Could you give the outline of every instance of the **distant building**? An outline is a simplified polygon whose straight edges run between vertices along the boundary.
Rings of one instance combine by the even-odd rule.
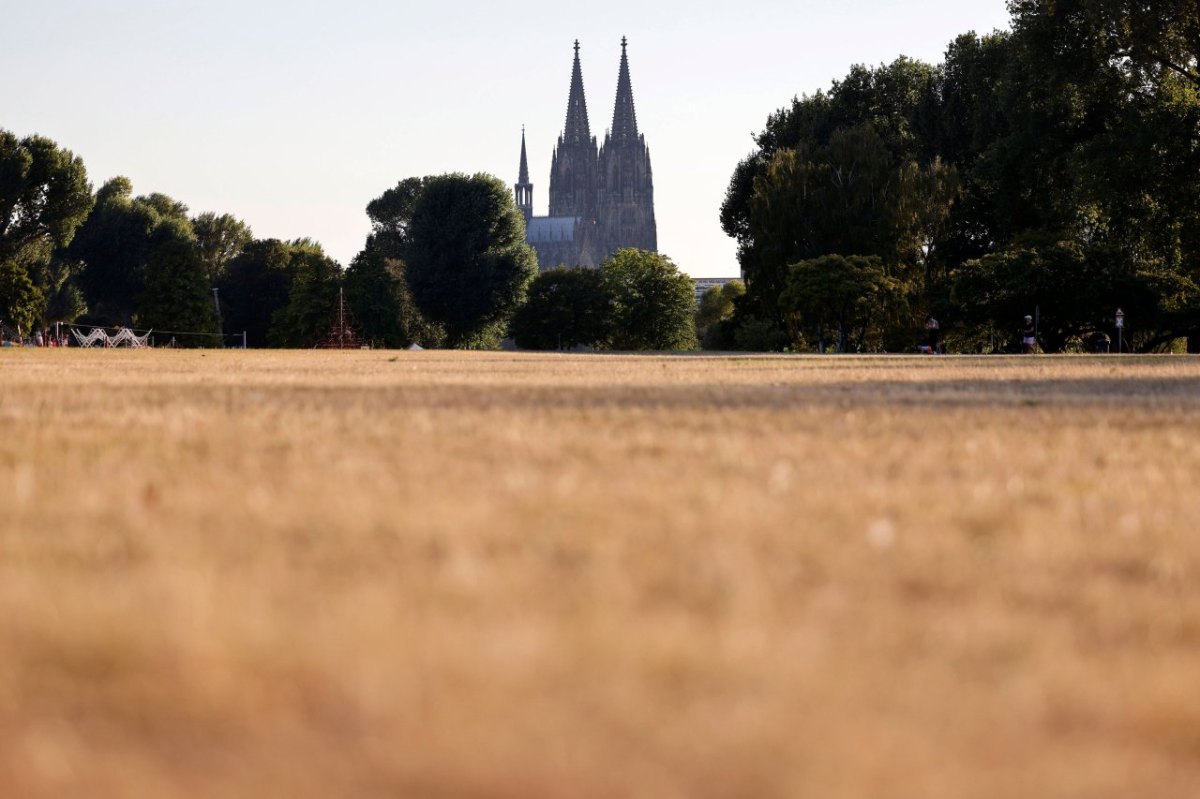
[[[597,139],[591,135],[579,54],[579,42],[575,41],[575,52],[565,126],[552,155],[549,192],[549,216],[533,216],[533,185],[530,180],[524,130],[522,134],[519,177],[514,187],[516,202],[526,219],[527,241],[536,251],[541,268],[568,267],[595,267],[617,250],[628,247],[657,251],[651,163],[644,136],[638,131],[627,53],[627,40],[623,38],[613,121],[602,146],[597,147]]]
[[[737,280],[741,280],[741,277],[727,277],[725,278],[693,278],[696,302],[698,306],[702,297],[709,289],[722,287],[728,283]]]

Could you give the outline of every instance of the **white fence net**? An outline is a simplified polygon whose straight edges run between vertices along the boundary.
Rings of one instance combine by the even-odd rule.
[[[98,346],[108,348],[123,347],[136,348],[144,348],[149,346],[149,342],[152,331],[148,332],[140,337],[128,328],[121,328],[114,334],[109,334],[105,329],[99,328],[92,329],[91,333],[83,334],[76,328],[71,328],[72,333],[80,347],[89,348]]]

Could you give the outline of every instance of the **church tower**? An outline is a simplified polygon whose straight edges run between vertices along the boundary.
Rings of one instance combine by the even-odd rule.
[[[580,47],[577,39],[574,45],[575,53],[565,126],[552,157],[549,193],[549,213],[551,217],[574,217],[589,220],[596,218],[596,197],[597,143],[590,131],[579,53]]]
[[[627,39],[622,38],[622,51],[612,126],[598,155],[598,236],[602,259],[621,248],[633,247],[657,252],[657,238],[653,199],[653,182],[649,151],[643,135],[639,134],[627,55]]]
[[[533,186],[530,181],[524,128],[522,128],[522,134],[518,182],[514,187],[516,205],[523,215],[528,226],[533,214]]]

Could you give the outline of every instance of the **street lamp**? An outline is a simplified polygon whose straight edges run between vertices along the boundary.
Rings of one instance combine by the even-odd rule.
[[[1115,323],[1118,334],[1118,355],[1123,351],[1123,331],[1125,324],[1125,315],[1122,309],[1118,308],[1115,315]]]
[[[219,343],[220,348],[224,348],[223,322],[222,323],[218,289],[219,288],[213,286],[212,291],[214,299],[214,304],[218,325],[218,330],[220,334]]]

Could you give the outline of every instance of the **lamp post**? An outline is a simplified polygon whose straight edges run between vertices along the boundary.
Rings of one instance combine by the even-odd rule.
[[[1122,309],[1118,308],[1115,315],[1115,324],[1118,334],[1118,354],[1121,354],[1123,350],[1123,331],[1125,323],[1125,315]]]
[[[218,324],[219,338],[219,346],[224,349],[223,323],[221,317],[221,310],[220,308],[218,288],[213,286],[212,291],[214,299],[214,305]]]

